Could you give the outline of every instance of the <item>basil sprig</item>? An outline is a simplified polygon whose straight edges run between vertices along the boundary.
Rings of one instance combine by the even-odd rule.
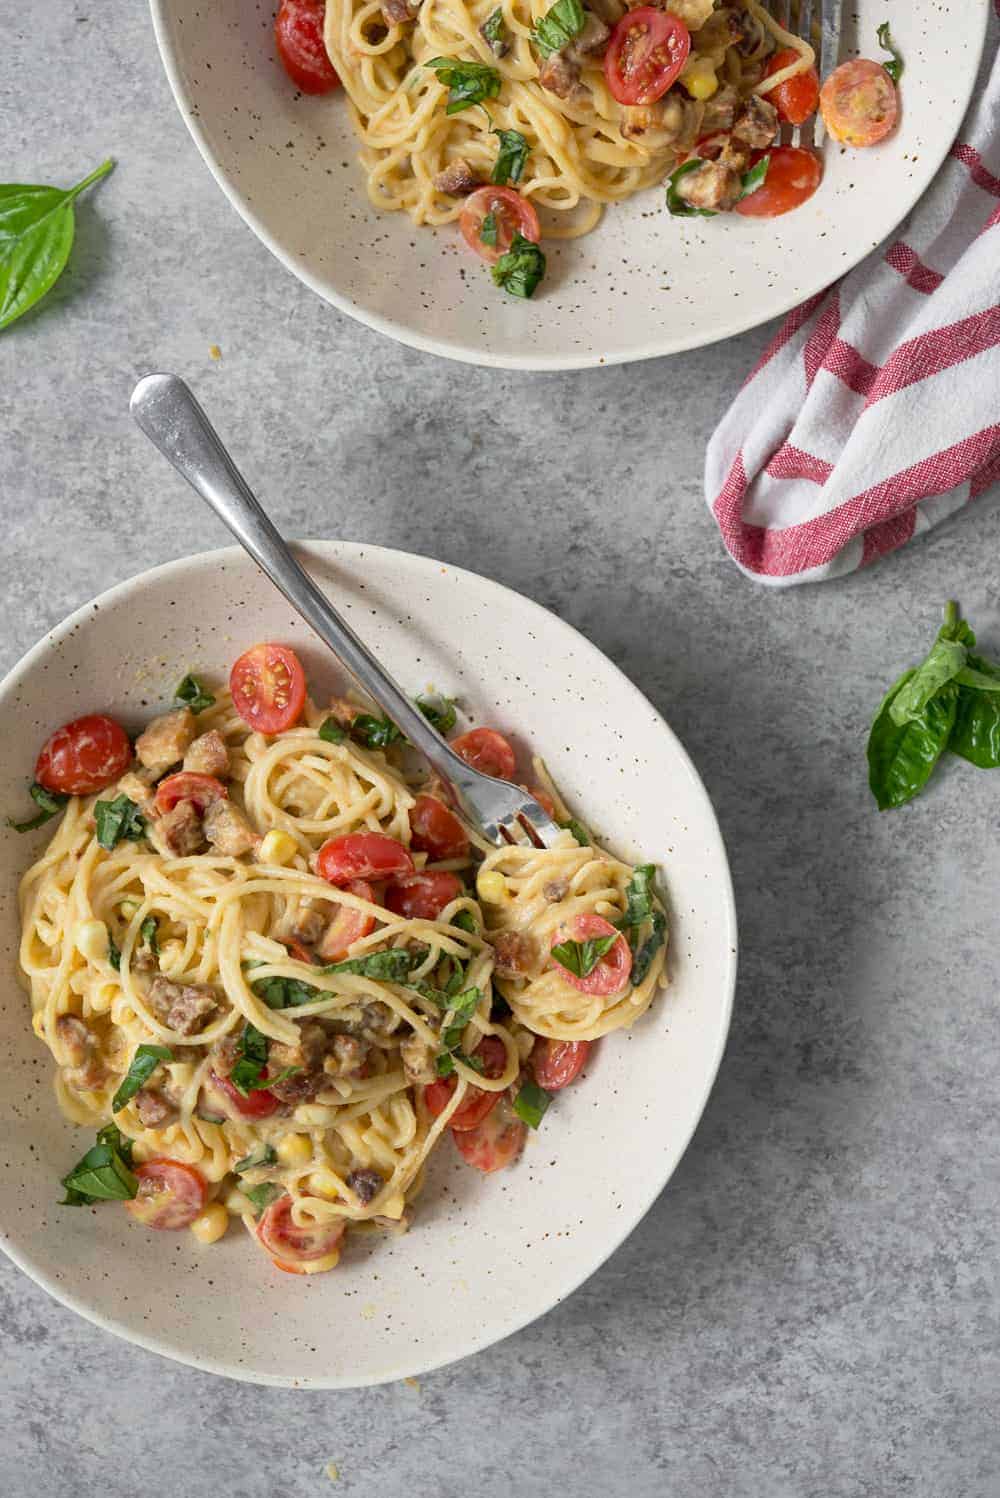
[[[717,210],[695,207],[679,195],[678,186],[685,176],[706,164],[704,159],[695,157],[684,162],[674,170],[667,179],[666,200],[669,213],[677,217],[717,216]],[[766,154],[743,175],[741,190],[737,201],[741,201],[759,189],[766,181],[771,158]]]
[[[58,280],[67,262],[73,244],[75,227],[73,203],[80,193],[111,171],[114,163],[109,159],[75,186],[67,190],[44,185],[0,184],[0,329],[7,327],[39,301]]]
[[[607,935],[594,938],[589,938],[583,941],[569,940],[554,945],[551,950],[552,957],[569,972],[580,978],[587,978],[601,959],[611,948],[619,938],[619,933],[615,931]]]
[[[132,1141],[121,1133],[115,1124],[111,1123],[97,1133],[97,1142],[61,1181],[67,1193],[59,1205],[88,1205],[101,1200],[130,1200],[137,1195],[138,1181],[132,1170]]]
[[[29,794],[40,809],[34,817],[19,823],[8,817],[6,823],[8,827],[20,833],[31,831],[43,825],[64,808],[69,798],[66,794],[51,791],[36,782],[30,786]]]
[[[512,295],[525,299],[531,297],[544,276],[546,267],[546,258],[538,244],[515,232],[510,249],[491,267],[493,282]]]
[[[529,144],[525,136],[518,131],[498,129],[492,132],[498,136],[500,143],[499,151],[491,177],[491,182],[498,185],[518,182],[522,176],[530,150]]]
[[[551,1101],[551,1094],[542,1088],[532,1078],[526,1078],[513,1101],[513,1111],[532,1129],[538,1128]]]
[[[189,673],[181,681],[176,689],[174,698],[175,706],[186,708],[196,716],[215,704],[216,698],[207,690],[196,676]]]
[[[168,1047],[148,1044],[140,1044],[134,1053],[127,1072],[113,1097],[111,1107],[112,1113],[117,1113],[141,1090],[161,1062],[174,1060],[172,1052]]]
[[[442,734],[448,733],[456,725],[456,706],[455,699],[442,696],[418,697],[416,703],[422,713],[436,730]]]
[[[318,737],[327,742],[339,744],[345,741],[347,737],[346,731],[336,718],[331,716],[322,723],[318,730]]]
[[[482,104],[500,95],[501,77],[497,70],[484,63],[437,56],[424,65],[435,71],[440,80],[449,89],[445,114],[451,115],[473,106]]]
[[[261,1145],[250,1154],[234,1164],[233,1168],[234,1174],[242,1174],[252,1169],[270,1166],[276,1163],[278,1158],[275,1150],[271,1144],[267,1143]]]
[[[881,24],[877,29],[877,42],[880,47],[891,54],[891,60],[882,64],[884,70],[895,84],[899,84],[904,68],[902,56],[891,40],[889,21]]]
[[[564,47],[583,31],[586,18],[581,0],[558,0],[539,21],[530,38],[544,59]]]
[[[139,841],[145,836],[145,821],[138,806],[126,795],[120,794],[111,801],[97,801],[94,807],[97,841],[101,847],[110,851],[122,840]]]
[[[238,1057],[229,1076],[231,1084],[246,1098],[254,1090],[266,1090],[302,1069],[296,1066],[288,1067],[275,1077],[263,1076],[267,1063],[269,1044],[267,1037],[252,1024],[246,1023],[239,1041]]]

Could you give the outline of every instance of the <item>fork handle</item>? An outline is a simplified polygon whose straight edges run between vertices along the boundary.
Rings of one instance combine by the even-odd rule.
[[[451,787],[462,790],[469,779],[466,767],[302,568],[242,477],[199,403],[183,380],[174,374],[158,373],[141,378],[132,395],[129,408],[140,428],[231,531],[234,536],[322,640],[328,646]]]

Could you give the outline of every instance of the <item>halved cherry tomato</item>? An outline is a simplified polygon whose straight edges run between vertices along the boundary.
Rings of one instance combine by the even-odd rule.
[[[804,148],[777,146],[753,153],[752,161],[754,165],[766,154],[771,158],[765,181],[762,186],[735,205],[735,211],[744,216],[769,218],[781,215],[798,207],[813,195],[822,180],[822,169],[818,156]]]
[[[293,1197],[284,1193],[266,1208],[257,1226],[258,1239],[281,1268],[326,1257],[337,1248],[346,1230],[346,1222],[342,1219],[308,1222],[301,1226],[292,1219]]]
[[[261,1120],[274,1114],[280,1106],[280,1101],[274,1093],[265,1088],[252,1089],[245,1097],[228,1078],[212,1070],[211,1075],[211,1083],[222,1093],[242,1119]]]
[[[684,160],[715,160],[731,139],[731,131],[719,130],[710,133],[698,138],[693,148],[685,155]]]
[[[228,791],[225,785],[213,776],[195,772],[182,771],[167,777],[157,785],[154,805],[157,813],[163,815],[183,800],[192,802],[200,813],[204,813],[213,802],[228,797]]]
[[[239,715],[252,729],[268,735],[278,733],[292,726],[299,719],[305,703],[306,687],[304,671],[294,651],[277,643],[261,643],[253,647],[238,658],[230,672],[230,687],[234,707]]]
[[[332,919],[319,944],[320,955],[325,962],[337,962],[344,958],[352,944],[367,935],[375,928],[375,916],[347,905],[337,905]],[[382,902],[377,899],[375,890],[369,882],[360,879],[351,881],[346,887],[349,892],[373,904]]]
[[[128,737],[118,723],[105,715],[91,714],[72,721],[57,730],[44,744],[36,761],[35,780],[48,790],[70,795],[88,795],[105,788],[124,774],[132,758],[132,747]]]
[[[445,907],[463,893],[462,881],[454,873],[443,871],[426,871],[395,881],[388,886],[385,898],[386,908],[398,915],[411,919],[434,920]]]
[[[481,773],[502,779],[512,780],[516,771],[516,758],[513,748],[505,737],[494,729],[482,727],[470,731],[450,741],[450,746],[463,760]]]
[[[819,80],[815,67],[811,66],[781,83],[764,95],[767,101],[773,104],[782,119],[794,125],[801,125],[816,111],[820,93]],[[791,48],[778,50],[771,58],[765,70],[765,78],[772,76],[795,62],[800,54]]]
[[[178,1230],[188,1227],[203,1209],[207,1194],[206,1183],[198,1171],[185,1163],[170,1159],[155,1159],[134,1167],[139,1185],[136,1197],[126,1203],[127,1209],[136,1220],[149,1227],[161,1230]]]
[[[550,1092],[560,1090],[574,1081],[586,1063],[591,1046],[589,1041],[562,1041],[540,1036],[533,1047],[531,1060],[536,1080],[540,1086]]]
[[[275,20],[275,38],[278,55],[289,77],[302,92],[309,94],[327,93],[338,86],[339,78],[331,63],[324,44],[325,0],[283,0]]]
[[[690,32],[678,17],[650,6],[640,6],[627,12],[614,28],[604,56],[605,77],[612,96],[623,105],[649,105],[662,97],[678,77],[690,53]]]
[[[622,934],[586,977],[578,977],[553,959],[562,979],[581,992],[596,996],[609,996],[624,988],[631,971],[632,957],[628,942]],[[568,939],[580,942],[612,935],[617,929],[599,915],[584,913],[557,929],[552,938],[553,946]]]
[[[487,1174],[509,1166],[522,1152],[528,1129],[514,1112],[507,1093],[502,1093],[498,1107],[494,1107],[478,1125],[471,1129],[453,1132],[454,1143],[467,1163]]]
[[[439,860],[465,857],[469,848],[469,840],[465,829],[457,816],[435,797],[425,794],[418,795],[409,814],[411,833],[411,848],[426,852],[433,858]]]
[[[819,95],[820,110],[827,129],[835,140],[854,147],[868,147],[880,141],[890,133],[896,124],[899,106],[896,88],[883,66],[869,59],[856,59],[839,65],[825,81]]]
[[[408,875],[414,872],[413,860],[407,848],[396,839],[380,832],[359,832],[346,834],[327,840],[318,851],[316,867],[318,874],[330,883],[342,887],[358,880],[379,880]]]
[[[483,1090],[470,1085],[462,1102],[449,1122],[449,1127],[460,1132],[475,1128],[505,1095],[501,1092]],[[483,1061],[485,1076],[492,1080],[499,1078],[507,1065],[506,1049],[497,1036],[483,1036],[474,1054]],[[457,1078],[453,1076],[446,1079],[439,1079],[424,1088],[424,1099],[429,1112],[437,1118],[444,1110],[457,1087]]]
[[[306,1270],[298,1266],[284,1262],[272,1256],[271,1262],[280,1270],[286,1273],[298,1275],[303,1275],[308,1274]]]
[[[542,237],[537,213],[531,203],[512,188],[501,186],[483,186],[469,195],[462,208],[459,221],[462,234],[471,248],[487,262],[494,263],[510,249],[515,233],[520,233],[524,238],[537,243]],[[496,231],[496,243],[486,244],[481,237],[484,219],[492,213]]]

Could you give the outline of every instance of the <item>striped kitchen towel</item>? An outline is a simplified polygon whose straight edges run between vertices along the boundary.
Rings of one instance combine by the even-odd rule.
[[[992,17],[984,62],[972,104],[948,158],[900,237],[874,251],[852,273],[790,314],[709,441],[706,463],[706,496],[728,552],[747,576],[778,587],[842,575],[885,555],[980,497],[1000,480],[1000,61],[997,54],[998,23]]]

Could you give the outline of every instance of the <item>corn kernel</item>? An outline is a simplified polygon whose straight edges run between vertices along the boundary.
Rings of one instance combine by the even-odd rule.
[[[298,850],[298,846],[294,838],[283,829],[271,829],[265,836],[260,846],[257,856],[258,863],[285,865],[291,862]]]
[[[248,1199],[239,1188],[234,1187],[229,1190],[224,1200],[224,1205],[227,1213],[236,1216],[241,1216],[251,1209],[251,1204]]]
[[[504,876],[496,871],[486,871],[480,873],[477,879],[477,892],[481,900],[490,904],[502,904],[510,897],[507,882]]]
[[[312,1173],[308,1178],[308,1188],[311,1194],[331,1200],[338,1200],[341,1195],[341,1189],[337,1178],[330,1172],[326,1170],[320,1170]]]
[[[300,1134],[288,1133],[281,1138],[276,1147],[276,1151],[279,1161],[285,1165],[304,1165],[310,1161],[313,1153],[312,1142],[308,1136]]]
[[[229,1213],[224,1205],[215,1201],[206,1206],[190,1224],[190,1231],[201,1244],[211,1244],[217,1241],[226,1233],[229,1223]]]
[[[109,940],[107,925],[102,921],[94,919],[79,923],[74,930],[74,943],[82,955],[89,961],[97,961],[108,960]]]
[[[324,1128],[332,1126],[336,1122],[337,1111],[336,1107],[319,1104],[301,1104],[295,1111],[293,1117],[295,1122],[304,1126]]]
[[[716,93],[718,88],[718,81],[716,75],[712,74],[698,74],[685,82],[685,87],[692,98],[697,101],[706,101]]]
[[[103,1014],[109,1012],[114,1001],[119,991],[116,985],[109,983],[105,983],[98,986],[90,995],[90,1006],[93,1014]]]

